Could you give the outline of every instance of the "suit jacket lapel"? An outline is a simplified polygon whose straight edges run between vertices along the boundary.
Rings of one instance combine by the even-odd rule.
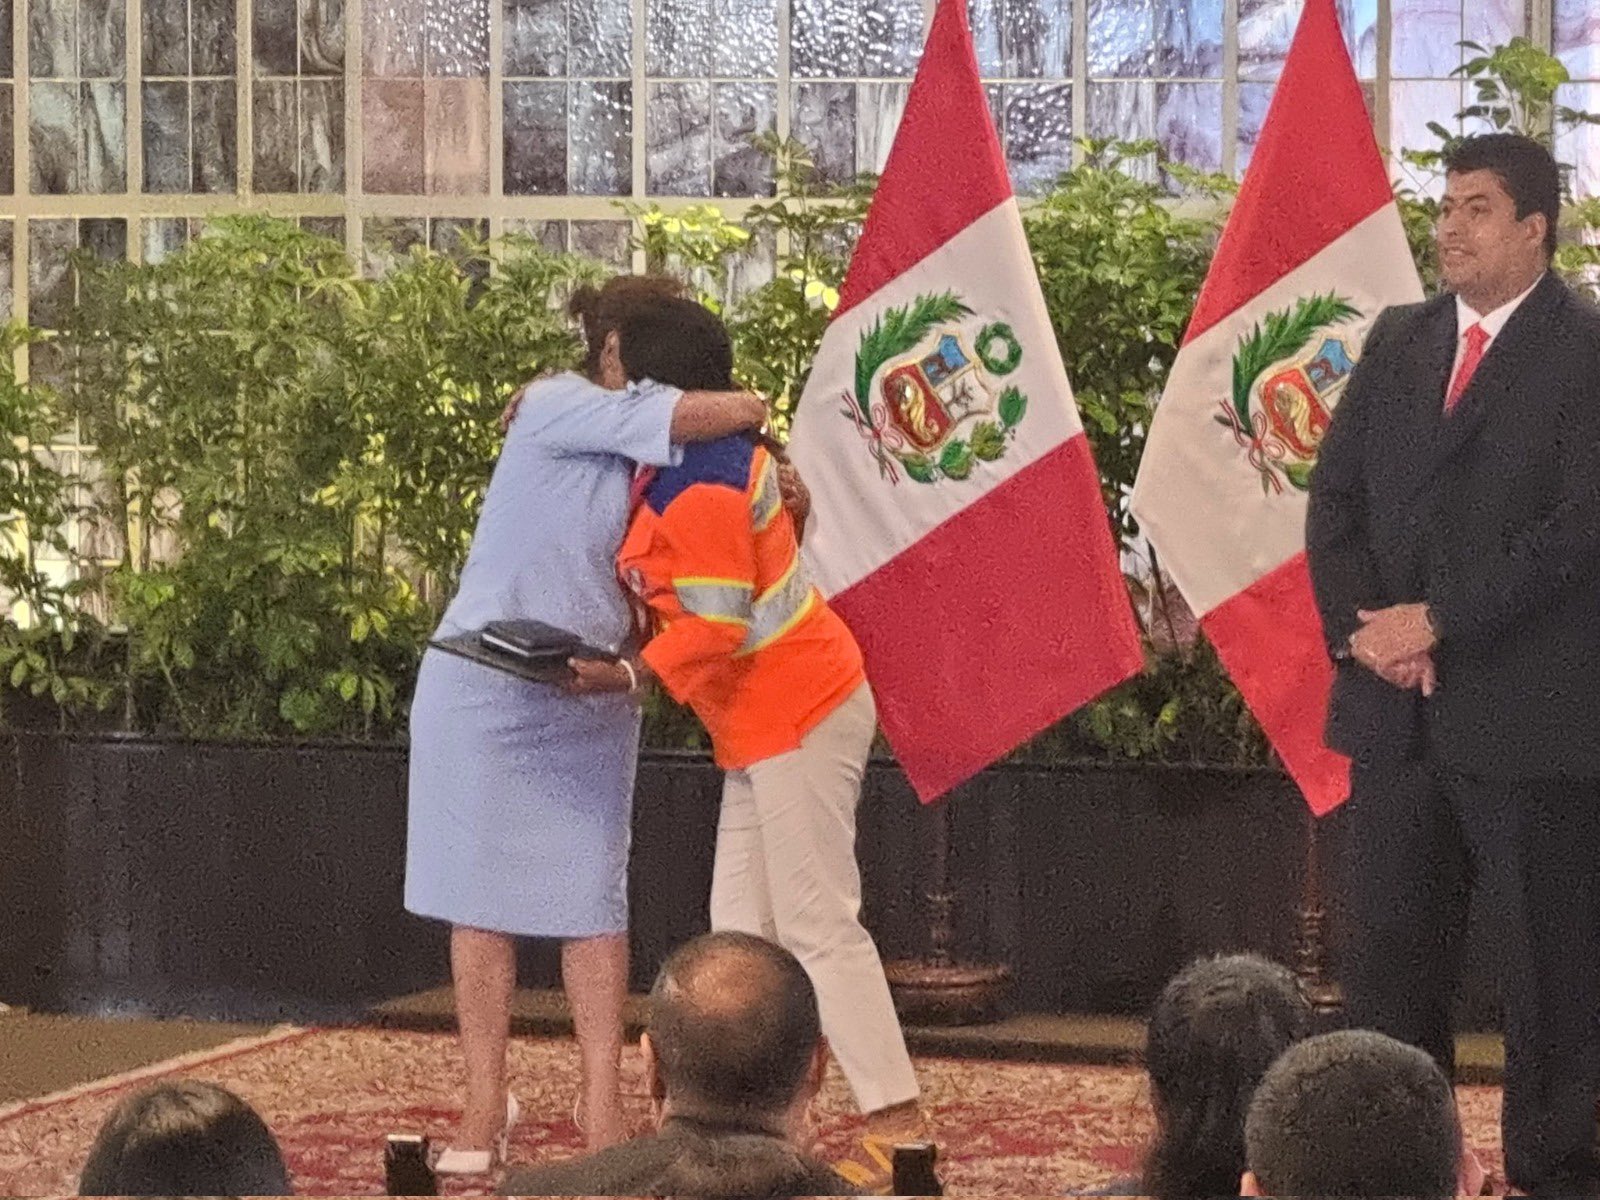
[[[1564,288],[1552,271],[1547,274],[1516,310],[1498,336],[1494,339],[1454,411],[1440,420],[1431,469],[1437,471],[1479,435],[1488,415],[1513,399],[1518,383],[1529,375],[1530,359],[1538,351],[1540,329],[1544,328],[1564,294]],[[1443,413],[1443,388],[1437,397],[1437,412]]]

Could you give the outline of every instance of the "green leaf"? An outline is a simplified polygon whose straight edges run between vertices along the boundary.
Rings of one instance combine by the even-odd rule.
[[[964,441],[956,439],[946,444],[939,461],[940,469],[949,477],[956,480],[965,479],[970,475],[974,465],[974,456],[972,448]]]
[[[993,461],[1000,458],[1005,452],[1005,435],[1001,428],[993,422],[981,422],[974,428],[971,440],[972,451],[980,460]]]
[[[1016,387],[1008,387],[1002,392],[998,406],[1000,422],[1007,430],[1017,426],[1025,415],[1027,408],[1027,397]]]
[[[28,675],[28,665],[25,659],[19,659],[13,666],[10,676],[10,685],[14,688],[19,688]]]
[[[911,479],[921,483],[932,483],[937,480],[939,469],[933,462],[924,456],[911,454],[902,454],[897,457]]]

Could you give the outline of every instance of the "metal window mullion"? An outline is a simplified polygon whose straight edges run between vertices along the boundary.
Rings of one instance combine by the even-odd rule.
[[[344,12],[346,44],[344,71],[345,99],[344,125],[345,187],[338,198],[345,225],[345,249],[359,274],[362,268],[363,226],[360,215],[364,192],[363,43],[364,0],[347,0]]]
[[[1222,118],[1221,171],[1225,175],[1232,178],[1237,171],[1238,153],[1239,79],[1239,55],[1238,32],[1240,5],[1239,0],[1224,0],[1222,40],[1223,52],[1222,77]]]
[[[1392,16],[1392,0],[1377,0],[1376,82],[1372,118],[1377,143],[1387,153],[1392,153],[1390,141],[1392,102],[1390,91],[1392,84],[1391,54],[1393,41],[1391,24]]]
[[[13,76],[12,148],[14,177],[12,197],[7,198],[13,226],[12,280],[13,300],[13,315],[27,320],[29,299],[29,243],[30,233],[26,216],[31,193],[30,98],[29,79],[31,71],[26,4],[23,0],[13,0],[12,13]],[[27,347],[23,346],[14,351],[14,366],[19,380],[26,380],[28,371]]]
[[[1088,98],[1089,84],[1088,51],[1089,0],[1073,0],[1072,9],[1071,64],[1072,88],[1071,92],[1073,149],[1071,162],[1076,165],[1083,163],[1083,152],[1079,140],[1088,133]]]
[[[505,218],[498,202],[504,191],[504,156],[503,152],[504,122],[503,90],[504,84],[504,4],[491,3],[489,9],[488,111],[488,190],[487,231],[491,240],[503,234]],[[569,86],[567,102],[570,122],[571,95]],[[570,36],[568,61],[570,65]],[[570,2],[568,8],[570,22]]]
[[[125,184],[128,197],[142,195],[144,190],[143,168],[142,41],[142,0],[126,0],[124,7],[125,35],[125,161]],[[141,248],[135,243],[142,243],[142,231],[129,217],[128,259],[136,263],[142,261]],[[192,92],[187,98],[189,113],[187,136],[193,136]],[[193,171],[193,148],[190,144],[190,158],[191,180]],[[187,28],[185,52],[189,52]]]
[[[254,66],[252,52],[253,0],[237,0],[235,18],[236,132],[236,194],[246,207],[254,194],[253,166]]]
[[[636,202],[645,202],[648,197],[647,150],[648,82],[646,66],[648,7],[649,0],[634,0],[632,35],[632,72],[633,99],[631,197]],[[635,273],[645,270],[645,256],[642,248],[635,248],[632,254],[632,268]],[[569,126],[568,147],[571,141]]]

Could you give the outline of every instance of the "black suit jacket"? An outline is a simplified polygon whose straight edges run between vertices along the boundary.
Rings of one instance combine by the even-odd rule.
[[[639,1137],[584,1158],[510,1172],[501,1189],[501,1194],[537,1196],[636,1196],[710,1200],[766,1200],[802,1196],[847,1196],[857,1194],[850,1185],[826,1166],[798,1153],[784,1140],[764,1131],[679,1118],[667,1121],[660,1132]]]
[[[1328,746],[1362,760],[1432,757],[1448,768],[1486,777],[1600,776],[1600,314],[1547,273],[1494,339],[1455,411],[1446,417],[1442,407],[1458,338],[1455,296],[1385,310],[1376,321],[1329,429],[1311,479],[1307,529],[1308,562],[1330,652],[1338,661],[1327,731]],[[1356,610],[1425,600],[1442,632],[1435,656],[1440,688],[1430,700],[1389,685],[1344,654],[1349,637],[1360,626]]]

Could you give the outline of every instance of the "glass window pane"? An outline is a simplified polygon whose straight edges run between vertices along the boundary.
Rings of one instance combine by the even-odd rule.
[[[1147,77],[1153,72],[1156,13],[1156,0],[1090,0],[1088,24],[1088,59],[1090,75],[1094,77]]]
[[[923,43],[924,12],[921,0],[860,0],[860,36],[863,42],[862,75],[878,77],[908,77],[915,71]],[[1045,44],[1053,40],[1046,34]],[[1010,0],[1019,4],[1027,0]]]
[[[567,223],[562,220],[511,218],[504,221],[504,232],[508,235],[527,237],[548,251],[561,254],[567,250]]]
[[[862,83],[857,92],[858,126],[858,168],[863,171],[881,173],[886,162],[909,96],[909,83]]]
[[[579,82],[571,84],[569,129],[571,166],[569,186],[574,195],[628,196],[632,189],[632,84],[622,82]]]
[[[1220,171],[1222,166],[1222,89],[1219,83],[1158,83],[1156,87],[1156,137],[1168,159],[1201,170]]]
[[[1398,78],[1443,78],[1457,68],[1461,63],[1462,15],[1460,0],[1392,0],[1391,9],[1393,16],[1391,56],[1391,73]]]
[[[631,270],[631,227],[629,222],[617,220],[573,220],[571,224],[571,248],[573,253],[595,259],[619,270]]]
[[[148,193],[183,193],[189,190],[191,176],[189,86],[186,82],[147,82],[143,86],[143,154],[144,190]]]
[[[299,103],[301,123],[300,136],[301,190],[310,193],[330,194],[343,192],[345,176],[343,80],[339,79],[308,79],[301,82]]]
[[[507,76],[560,77],[567,73],[567,34],[568,12],[567,0],[505,0],[502,6],[504,71]]]
[[[1005,86],[1005,117],[1006,151],[1014,187],[1022,194],[1047,190],[1062,173],[1070,169],[1072,157],[1072,85],[1019,85]]]
[[[711,71],[714,75],[735,78],[773,78],[777,71],[777,9],[775,0],[713,0],[713,46]]]
[[[1124,141],[1153,140],[1156,136],[1156,85],[1152,82],[1090,82],[1087,100],[1087,115],[1090,138],[1113,138]],[[1156,180],[1157,168],[1153,156],[1144,156],[1137,160],[1127,160],[1121,165],[1129,174],[1149,182]]]
[[[646,134],[647,149],[646,168],[648,193],[652,195],[706,196],[710,194],[711,97],[709,84],[700,82],[650,84],[648,100]]]
[[[363,0],[361,12],[364,56],[363,69],[366,75],[381,78],[419,77],[422,73],[425,15],[424,0]]]
[[[1462,106],[1462,86],[1458,81],[1395,81],[1390,87],[1390,131],[1389,144],[1392,154],[1391,170],[1395,178],[1434,193],[1442,190],[1442,184],[1419,177],[1399,160],[1401,150],[1433,150],[1439,147],[1438,138],[1426,128],[1429,122],[1436,122],[1451,130],[1457,127],[1455,116]]]
[[[32,78],[69,79],[77,76],[78,12],[76,0],[29,0],[29,67]]]
[[[1001,77],[1005,74],[1002,33],[1004,0],[969,0],[968,8],[969,22],[974,42],[980,75],[986,79]]]
[[[235,191],[237,184],[236,159],[236,127],[237,95],[233,79],[196,80],[192,92],[193,132],[192,139],[193,191],[199,193],[229,193]]]
[[[711,0],[647,0],[646,43],[646,69],[648,74],[656,77],[689,78],[705,76],[711,73]]]
[[[84,135],[82,155],[82,182],[85,192],[93,194],[125,193],[127,187],[126,162],[126,84],[96,81],[81,85],[80,102],[82,109],[81,125]]]
[[[383,275],[408,253],[412,247],[426,244],[426,221],[421,218],[368,218],[363,224],[363,269],[368,276],[375,277]]]
[[[1562,60],[1573,78],[1579,80],[1600,79],[1600,7],[1591,0],[1555,0],[1553,22],[1555,52]]]
[[[12,0],[0,0],[0,78],[7,79],[13,78],[13,11]]]
[[[1579,198],[1600,197],[1600,126],[1581,125],[1565,131],[1558,136],[1555,149],[1558,160],[1573,165],[1572,187]],[[1558,89],[1557,102],[1567,107],[1590,112],[1600,112],[1600,83],[1567,84]]]
[[[343,73],[345,52],[344,0],[300,0],[300,72],[307,75],[334,75]]]
[[[146,76],[180,76],[189,74],[188,0],[142,0],[142,70]]]
[[[42,328],[58,328],[69,312],[74,300],[74,288],[70,264],[71,255],[78,247],[77,222],[71,219],[29,220],[29,288],[28,321]]]
[[[713,157],[713,193],[718,196],[767,196],[772,194],[774,185],[773,163],[770,156],[758,150],[751,142],[760,135],[770,133],[776,126],[777,90],[775,84],[751,83],[723,83],[715,85],[715,123]]]
[[[566,85],[562,83],[528,82],[504,84],[503,117],[504,134],[503,155],[504,190],[509,195],[560,195],[567,191],[567,119]]]
[[[255,191],[286,193],[297,191],[299,182],[298,161],[298,126],[295,98],[295,80],[257,81],[253,87],[253,186]]]
[[[159,263],[186,245],[188,240],[188,224],[185,218],[156,217],[146,219],[143,223],[142,250],[144,263]]]
[[[1528,15],[1525,0],[1471,0],[1463,4],[1463,38],[1485,46],[1504,45],[1514,37],[1527,36]]]
[[[425,0],[424,24],[425,32],[425,68],[428,77],[453,77],[486,76],[489,69],[489,0]]]
[[[14,89],[10,83],[0,84],[0,194],[12,194],[15,189],[15,170],[13,137]]]
[[[1237,124],[1237,144],[1235,164],[1235,175],[1242,178],[1260,134],[1274,89],[1273,84],[1240,82],[1238,89],[1239,114]]]
[[[76,84],[34,81],[30,87],[31,110],[30,145],[31,171],[31,190],[37,194],[70,194],[81,192],[79,169],[79,96]]]
[[[363,186],[365,191],[376,194],[417,194],[423,191],[424,84],[418,80],[367,79],[363,83]]]
[[[79,73],[83,78],[122,79],[126,73],[127,22],[123,0],[79,0]]]
[[[1168,77],[1206,79],[1222,78],[1223,24],[1223,6],[1220,0],[1164,0],[1160,7],[1156,24],[1156,73]]]
[[[633,4],[628,0],[573,0],[570,23],[572,74],[593,77],[627,77],[632,70]]]
[[[252,46],[254,70],[257,75],[290,76],[297,74],[298,52],[297,26],[298,20],[296,0],[252,0]]]
[[[791,110],[791,134],[809,147],[821,178],[832,183],[845,183],[853,179],[857,171],[856,152],[856,85],[848,83],[803,83],[795,85]]]
[[[485,79],[431,79],[426,81],[424,97],[424,162],[427,190],[430,194],[481,195],[488,192],[490,155],[488,139],[489,111],[489,82]]]
[[[727,292],[731,301],[739,300],[772,280],[776,273],[776,239],[773,231],[767,230],[754,237],[740,253],[732,257],[729,264]]]
[[[191,32],[191,71],[197,75],[231,75],[236,73],[235,0],[190,0],[189,8]]]
[[[791,0],[791,75],[798,78],[834,78],[858,76],[862,68],[859,0]]]

